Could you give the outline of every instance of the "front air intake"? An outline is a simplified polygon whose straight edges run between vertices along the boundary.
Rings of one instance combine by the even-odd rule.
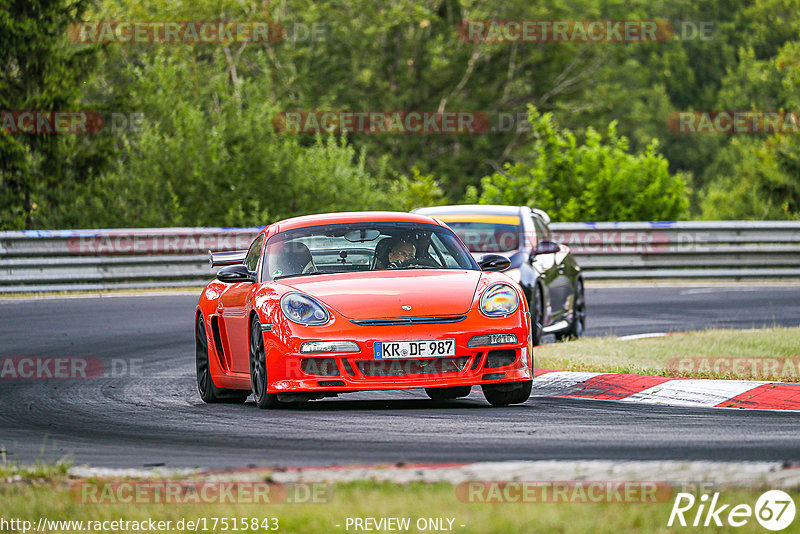
[[[493,350],[488,352],[486,363],[484,364],[484,368],[493,368],[504,367],[513,364],[516,360],[516,350],[510,349],[502,349],[498,350]]]
[[[464,370],[470,358],[466,357],[453,357],[451,358],[409,359],[383,360],[361,360],[355,362],[361,372],[366,376],[383,376],[414,375],[456,373]]]
[[[306,373],[314,375],[333,376],[339,376],[340,374],[334,358],[306,358],[301,360],[300,367]]]
[[[449,316],[427,317],[395,318],[360,320],[352,320],[353,323],[362,326],[381,326],[404,325],[433,324],[443,324],[456,323],[465,320],[467,315],[461,316]]]

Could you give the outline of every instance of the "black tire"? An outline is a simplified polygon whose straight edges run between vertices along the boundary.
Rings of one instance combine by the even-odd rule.
[[[585,295],[583,281],[579,279],[576,286],[573,309],[574,311],[572,320],[567,330],[556,335],[557,342],[570,339],[577,339],[583,337],[585,332],[585,324],[586,310]]]
[[[532,389],[532,381],[482,385],[482,389],[486,400],[493,406],[505,406],[511,404],[520,404],[526,402],[530,396]]]
[[[439,401],[442,400],[451,400],[467,396],[470,394],[472,386],[457,386],[453,387],[425,388],[426,394],[433,400]]]
[[[221,388],[217,387],[213,382],[210,372],[209,363],[208,340],[202,316],[198,315],[196,321],[196,369],[198,390],[202,400],[206,403],[235,403],[242,404],[250,394],[245,391]]]
[[[544,309],[542,293],[538,284],[535,284],[533,288],[533,293],[531,302],[529,307],[531,326],[531,341],[533,346],[541,345],[543,337],[543,309]]]
[[[278,405],[277,394],[267,393],[267,383],[266,358],[264,348],[264,341],[260,321],[254,316],[251,321],[250,330],[250,367],[251,387],[255,402],[259,408],[264,409]]]

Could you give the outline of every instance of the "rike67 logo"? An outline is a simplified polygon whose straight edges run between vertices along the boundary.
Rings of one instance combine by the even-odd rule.
[[[764,528],[771,531],[782,531],[792,524],[796,513],[795,503],[790,495],[780,490],[770,490],[761,495],[756,502],[754,507],[747,504],[734,504],[720,502],[720,493],[715,493],[710,498],[708,494],[703,494],[698,498],[690,493],[677,493],[667,525],[670,528],[674,525],[700,527],[716,526],[721,527],[727,525],[734,527],[744,526],[754,518]]]

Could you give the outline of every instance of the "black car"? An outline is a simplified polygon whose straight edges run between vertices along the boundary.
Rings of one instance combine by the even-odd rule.
[[[476,259],[489,252],[509,256],[512,265],[504,273],[520,284],[528,298],[531,315],[531,324],[534,344],[540,344],[544,334],[554,333],[557,340],[574,337],[581,337],[584,333],[586,308],[582,275],[581,271],[568,247],[554,242],[549,228],[550,218],[544,211],[523,206],[477,205],[459,205],[419,208],[413,212],[435,217],[446,223],[462,240]]]

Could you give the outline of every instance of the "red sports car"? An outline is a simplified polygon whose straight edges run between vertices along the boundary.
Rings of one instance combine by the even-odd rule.
[[[355,391],[424,388],[432,400],[454,399],[468,395],[473,385],[480,385],[488,402],[495,406],[526,402],[531,392],[533,355],[529,340],[527,303],[518,286],[500,272],[510,264],[506,257],[490,253],[476,261],[456,235],[443,223],[428,216],[390,212],[356,212],[305,216],[277,222],[261,231],[247,251],[211,253],[212,266],[225,265],[201,293],[196,312],[196,367],[199,392],[204,402],[244,402],[251,392],[259,408],[275,407],[281,402],[307,401]]]

